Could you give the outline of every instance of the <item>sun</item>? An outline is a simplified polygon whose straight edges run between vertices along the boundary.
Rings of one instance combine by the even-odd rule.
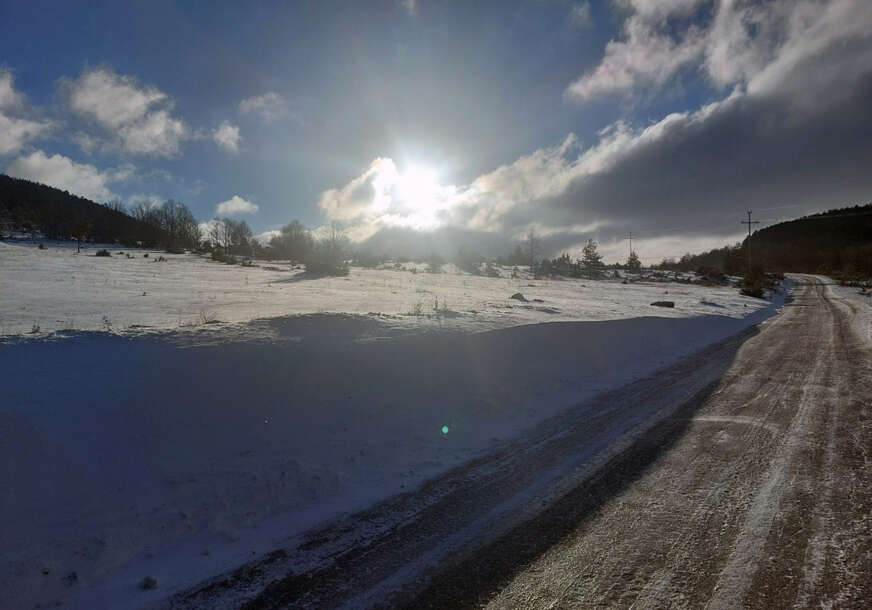
[[[425,212],[433,210],[437,203],[438,188],[437,177],[435,170],[421,166],[411,166],[399,175],[396,186],[399,196],[407,206],[413,210]]]

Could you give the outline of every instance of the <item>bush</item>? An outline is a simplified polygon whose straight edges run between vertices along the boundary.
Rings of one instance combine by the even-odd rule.
[[[213,261],[221,262],[227,264],[236,264],[236,259],[232,255],[225,253],[221,248],[216,248],[211,252],[210,256]]]
[[[306,273],[313,276],[347,276],[349,272],[348,264],[343,261],[317,260],[306,262]]]
[[[725,274],[717,268],[710,266],[698,266],[695,272],[701,277],[703,281],[716,284],[721,284],[725,282],[726,278]]]
[[[759,265],[755,265],[751,269],[744,277],[742,283],[740,292],[744,295],[759,298],[763,298],[763,290],[765,279],[765,275],[762,269]]]
[[[445,263],[444,259],[440,256],[436,254],[431,254],[427,262],[427,270],[431,273],[441,273],[443,264]]]
[[[384,258],[370,252],[359,252],[355,260],[356,264],[365,268],[375,268],[384,262]]]
[[[95,256],[102,257],[111,257],[111,253],[107,250],[103,249],[98,251],[95,254]]]
[[[38,249],[43,250],[47,249],[45,248],[47,247],[43,244],[41,242],[38,246]]]

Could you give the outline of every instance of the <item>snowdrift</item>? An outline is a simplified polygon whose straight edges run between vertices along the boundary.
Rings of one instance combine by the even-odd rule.
[[[647,375],[775,313],[778,301],[745,317],[705,316],[686,318],[646,317],[619,320],[525,325],[479,333],[414,330],[359,316],[311,315],[252,322],[238,335],[208,330],[137,337],[98,333],[75,333],[59,338],[0,345],[0,362],[4,399],[0,412],[0,477],[4,490],[0,539],[3,595],[12,608],[62,600],[66,607],[138,607],[151,604],[179,589],[281,545],[282,539],[345,511],[360,509],[387,495],[404,491],[579,401]],[[156,577],[159,587],[145,592],[136,586],[146,576]]]

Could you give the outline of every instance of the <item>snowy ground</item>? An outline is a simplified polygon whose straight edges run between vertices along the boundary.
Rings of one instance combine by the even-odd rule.
[[[143,607],[250,557],[279,547],[286,537],[340,513],[362,508],[387,495],[405,491],[584,399],[647,375],[775,313],[782,296],[770,302],[738,296],[736,289],[684,285],[472,277],[464,274],[353,269],[349,278],[302,279],[297,272],[228,266],[190,255],[168,255],[165,263],[137,252],[103,259],[62,248],[0,244],[0,325],[8,337],[0,346],[0,482],[5,490],[0,505],[0,589],[11,608],[63,602],[65,607]],[[158,589],[143,592],[136,585],[146,575],[158,578]],[[109,329],[113,332],[46,334],[63,328]],[[651,300],[676,300],[675,311],[651,307]],[[37,323],[41,331],[22,340],[9,335],[28,332]],[[507,298],[519,290],[531,301],[524,303]],[[454,313],[432,314],[434,301]],[[232,324],[201,324],[215,318]]]
[[[828,278],[818,276],[823,281],[830,283],[827,287],[830,293],[847,303],[851,311],[851,321],[854,332],[868,344],[872,345],[872,291],[867,291],[864,295],[859,288],[832,284]]]
[[[0,335],[30,334],[37,326],[41,334],[70,330],[105,330],[142,333],[157,330],[201,327],[207,322],[239,323],[261,318],[313,313],[339,313],[377,316],[393,325],[415,328],[430,326],[480,330],[540,322],[583,320],[611,320],[642,316],[683,317],[711,314],[739,318],[763,306],[760,300],[740,296],[735,288],[638,282],[628,286],[618,281],[593,281],[572,279],[532,280],[523,272],[520,277],[488,278],[456,272],[452,265],[445,265],[446,273],[424,273],[425,265],[406,264],[421,271],[353,268],[347,278],[306,279],[302,270],[283,263],[261,262],[255,267],[230,266],[193,254],[174,255],[138,250],[111,248],[112,258],[95,257],[98,247],[91,246],[78,255],[74,244],[57,245],[47,241],[47,250],[38,250],[33,243],[0,242]],[[674,300],[675,310],[651,307],[651,301]],[[508,298],[518,291],[531,301],[524,303]],[[432,316],[437,306],[443,315]],[[162,255],[167,262],[155,262]]]

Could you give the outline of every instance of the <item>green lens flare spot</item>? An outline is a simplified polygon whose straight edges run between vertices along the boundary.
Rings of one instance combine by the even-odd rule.
[[[448,425],[443,425],[441,429],[442,433],[447,435],[450,429]]]

